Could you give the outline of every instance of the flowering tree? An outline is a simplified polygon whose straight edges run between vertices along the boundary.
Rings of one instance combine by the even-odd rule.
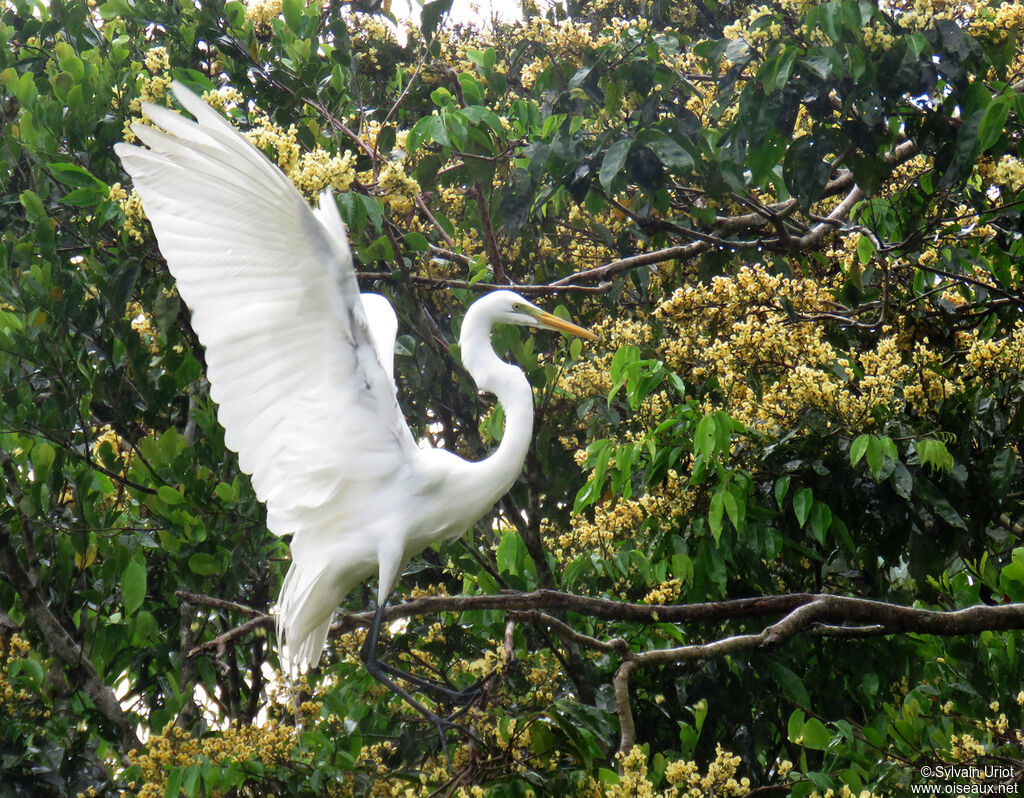
[[[3,182],[0,186],[0,485],[0,795],[647,795],[906,795],[913,785],[1008,791],[1024,774],[1019,642],[1024,616],[1024,482],[1020,445],[1024,428],[1024,274],[1020,216],[1024,6],[1015,2],[632,2],[626,0],[524,8],[525,22],[466,25],[446,20],[446,0],[425,3],[418,24],[389,22],[389,7],[281,0],[210,2],[11,0],[0,14]],[[139,203],[110,148],[145,117],[142,102],[169,103],[172,78],[195,89],[273,160],[311,201],[330,186],[350,231],[361,285],[390,295],[401,320],[395,372],[413,433],[469,457],[482,457],[502,434],[503,416],[465,377],[453,341],[466,306],[478,293],[504,284],[592,325],[604,338],[593,348],[498,329],[494,344],[529,373],[538,410],[534,445],[519,483],[465,539],[432,548],[406,570],[385,643],[394,662],[462,688],[483,679],[479,699],[455,710],[473,736],[449,735],[445,752],[431,726],[367,675],[357,655],[370,617],[370,588],[348,597],[322,666],[298,684],[281,678],[268,614],[287,565],[287,546],[266,532],[261,507],[224,442],[203,376],[203,356]]]

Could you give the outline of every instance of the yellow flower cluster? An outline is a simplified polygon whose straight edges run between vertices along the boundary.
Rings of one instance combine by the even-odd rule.
[[[412,213],[416,206],[416,200],[420,193],[420,187],[417,181],[406,173],[399,162],[388,161],[378,175],[377,184],[378,190],[382,192],[384,202],[392,211],[400,216],[406,216]]]
[[[990,734],[995,735],[1005,735],[1009,729],[1009,721],[1005,713],[1001,713],[994,719],[986,718],[984,722],[986,731]]]
[[[1003,155],[992,171],[991,178],[996,185],[1008,187],[1013,191],[1018,191],[1024,188],[1024,162],[1011,155]]]
[[[959,2],[949,2],[945,0],[908,0],[900,0],[891,4],[892,10],[897,17],[900,25],[904,30],[923,31],[934,27],[936,23],[942,20],[955,19],[962,16],[964,12],[970,10],[970,4]]]
[[[761,48],[771,42],[780,40],[784,34],[784,30],[781,24],[772,14],[771,9],[765,5],[749,8],[744,17],[723,28],[723,37],[730,39],[742,39],[754,47]],[[770,21],[757,23],[763,17],[769,17]]]
[[[542,16],[535,16],[526,20],[520,36],[524,40],[529,40],[543,45],[544,49],[554,58],[560,62],[567,62],[579,64],[582,55],[595,47],[595,39],[588,25],[569,19],[553,22]],[[637,24],[647,25],[647,20],[640,20]]]
[[[543,706],[549,706],[554,700],[558,690],[565,677],[560,662],[551,650],[546,649],[536,652],[532,652],[523,662],[525,676],[533,688],[532,699]]]
[[[357,11],[345,16],[348,24],[353,50],[358,52],[362,51],[372,55],[375,50],[379,48],[379,43],[383,42],[397,44],[397,40],[393,29],[384,23],[380,17]]]
[[[125,217],[123,230],[126,234],[139,243],[144,242],[145,216],[141,201],[134,188],[129,195],[119,182],[109,185],[109,198],[117,203]]]
[[[168,91],[173,78],[168,74],[170,67],[169,56],[165,47],[152,47],[145,55],[143,64],[146,70],[138,76],[137,95],[129,102],[128,111],[139,116],[125,120],[122,132],[125,141],[134,142],[137,138],[130,128],[136,121],[147,125],[150,121],[147,115],[141,112],[142,103],[147,102],[151,103],[166,102],[169,97]]]
[[[254,759],[266,765],[276,765],[289,761],[297,743],[297,729],[271,721],[260,727],[231,727],[218,734],[198,739],[169,723],[159,734],[152,736],[143,750],[129,753],[129,763],[140,768],[140,780],[129,786],[138,798],[163,798],[170,769],[205,762],[216,764]]]
[[[1003,41],[1015,30],[1019,31],[1024,25],[1024,5],[1018,2],[1002,2],[993,6],[972,3],[969,7],[975,10],[975,14],[968,27],[971,34],[975,36],[988,38],[998,43]]]
[[[844,785],[837,794],[833,788],[827,789],[823,794],[816,790],[812,792],[809,798],[883,798],[868,790],[863,790],[855,794],[848,785]]]
[[[347,191],[355,178],[354,166],[355,156],[348,150],[338,155],[332,155],[320,146],[304,153],[298,141],[297,129],[293,124],[286,130],[261,113],[257,113],[252,126],[244,135],[257,147],[273,153],[280,168],[307,198],[312,198],[328,187],[338,191]]]
[[[48,718],[50,714],[49,710],[38,709],[34,701],[35,696],[23,688],[17,688],[9,682],[7,675],[12,664],[18,660],[26,659],[31,654],[29,642],[15,632],[8,637],[4,636],[0,637],[0,714],[9,717],[34,718],[40,720]]]
[[[204,102],[222,112],[230,108],[239,106],[245,104],[245,98],[236,88],[229,86],[222,86],[215,90],[209,90],[200,95]]]
[[[564,65],[582,66],[584,54],[595,47],[612,40],[612,36],[604,36],[596,40],[588,26],[569,19],[553,22],[542,16],[537,16],[527,19],[521,34],[522,38],[542,45],[544,54],[526,64],[521,70],[520,81],[526,90],[532,89],[538,76],[554,62]]]
[[[158,333],[149,314],[138,301],[131,301],[126,305],[125,318],[130,320],[131,327],[138,335],[151,354],[159,353]]]
[[[961,334],[958,342],[967,346],[966,361],[971,370],[980,375],[997,375],[1003,377],[1019,377],[1024,365],[1024,320],[1018,320],[1008,336],[998,339],[982,339],[976,330]]]
[[[245,14],[245,19],[255,30],[268,31],[271,21],[282,14],[282,0],[249,0],[246,5]]]
[[[708,795],[717,798],[738,798],[750,792],[750,780],[745,777],[737,779],[736,775],[741,759],[716,745],[715,759],[710,762],[704,774],[695,761],[679,760],[669,763],[665,771],[665,777],[670,786],[658,793],[648,775],[647,755],[641,747],[635,745],[629,752],[616,754],[619,764],[619,782],[613,785],[601,784],[591,777],[577,794],[583,798],[701,798]]]
[[[954,761],[962,762],[972,760],[978,757],[985,755],[986,751],[984,746],[972,736],[966,733],[958,736],[954,735],[950,741],[951,751],[951,755]]]
[[[915,343],[912,357],[913,367],[916,379],[903,385],[903,395],[908,405],[922,414],[926,414],[936,409],[941,401],[964,390],[965,386],[962,378],[958,376],[951,378],[943,373],[942,359],[938,354],[928,348],[929,341],[927,337]]]
[[[156,75],[167,71],[170,67],[170,62],[168,53],[165,47],[160,46],[156,46],[147,51],[144,58],[144,65],[151,75]]]
[[[666,520],[688,513],[695,500],[695,491],[689,487],[685,478],[675,471],[670,470],[664,482],[651,488],[642,496],[636,499],[615,499],[610,496],[595,506],[592,520],[584,515],[573,515],[570,520],[570,530],[560,534],[546,518],[541,524],[541,533],[549,539],[554,538],[553,553],[560,562],[568,562],[589,551],[600,550],[607,551],[615,544],[640,536],[642,522],[651,517]],[[626,598],[629,585],[627,579],[616,585],[622,598]]]
[[[331,639],[331,647],[338,662],[347,662],[360,665],[362,661],[360,654],[369,630],[360,626],[350,632]],[[386,625],[382,625],[381,638],[386,638],[389,633]]]
[[[673,578],[662,583],[651,591],[642,599],[642,603],[652,605],[663,605],[677,602],[681,593],[682,587],[682,583],[679,579]]]
[[[894,45],[896,38],[891,34],[887,25],[875,18],[870,24],[862,27],[861,32],[865,46],[869,49],[879,51],[886,51]]]

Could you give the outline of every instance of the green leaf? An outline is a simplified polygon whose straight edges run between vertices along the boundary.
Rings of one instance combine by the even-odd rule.
[[[93,175],[87,170],[77,164],[60,162],[50,164],[48,168],[57,180],[71,188],[93,188],[108,191],[108,186]]]
[[[782,509],[784,500],[788,492],[791,479],[789,476],[784,476],[776,480],[774,487],[774,493],[778,507]]]
[[[415,232],[411,232],[404,235],[403,239],[406,247],[415,252],[425,252],[429,250],[430,246],[429,240],[420,233]]]
[[[999,97],[991,103],[985,111],[980,122],[978,130],[978,151],[982,153],[996,144],[1004,133],[1005,124],[1010,110],[1011,99],[1007,97]]]
[[[136,615],[133,633],[133,643],[138,646],[146,646],[157,633],[157,623],[154,615],[150,612],[146,610],[140,610]]]
[[[147,573],[145,567],[140,562],[133,560],[124,570],[121,580],[121,588],[122,598],[126,615],[130,616],[141,607],[145,597],[147,588]]]
[[[736,496],[733,490],[726,490],[723,496],[723,503],[726,513],[733,525],[737,530],[741,530],[743,526],[745,515],[745,503],[742,503]]]
[[[196,552],[189,558],[188,565],[191,571],[201,576],[210,576],[218,573],[221,569],[221,564],[218,558],[210,554],[202,552]]]
[[[1018,457],[1010,447],[1005,447],[996,454],[988,478],[988,483],[991,494],[997,498],[1004,498],[1012,483],[1017,465]]]
[[[818,501],[814,501],[809,517],[812,536],[824,547],[827,533],[832,524],[832,513],[828,505]]]
[[[157,494],[161,501],[169,505],[175,505],[181,503],[183,500],[182,494],[176,489],[170,486],[165,485],[158,488]]]
[[[423,116],[412,126],[406,139],[406,146],[407,150],[410,155],[414,154],[429,135],[429,127],[431,123],[431,116]]]
[[[921,465],[929,467],[933,473],[940,472],[951,472],[954,465],[954,459],[942,441],[931,439],[922,439],[915,442],[914,447]]]
[[[108,198],[109,194],[107,190],[91,187],[76,188],[61,198],[61,203],[75,207],[91,207],[96,205]]]
[[[302,36],[305,26],[305,21],[303,13],[304,7],[302,0],[283,0],[281,9],[288,28],[297,34]]]
[[[709,414],[700,419],[695,428],[693,447],[695,452],[708,457],[714,454],[717,440],[715,420],[713,414]]]
[[[451,10],[452,0],[435,0],[432,2],[427,2],[423,7],[421,14],[421,30],[426,39],[430,39],[438,27],[442,18]]]
[[[55,449],[48,443],[43,442],[35,445],[31,452],[31,458],[35,472],[34,477],[36,482],[45,482],[48,478],[52,464],[55,458]]]
[[[394,125],[386,125],[380,131],[376,140],[376,148],[378,152],[387,155],[393,151],[396,141],[396,131]]]
[[[1003,590],[1013,601],[1018,602],[1024,600],[1024,548],[1017,548],[1013,550],[1011,563],[1004,567],[1000,573],[1000,586]]]
[[[164,794],[164,798],[180,798],[182,780],[184,773],[184,769],[180,767],[174,767],[167,776],[167,780],[165,784]]]
[[[499,572],[515,576],[522,575],[526,553],[524,544],[520,535],[514,532],[507,532],[501,537],[496,554],[496,560]]]
[[[798,199],[801,205],[805,208],[820,198],[829,178],[831,166],[823,159],[828,150],[825,140],[808,135],[797,138],[787,150],[783,165],[783,176],[786,186],[792,195]]]
[[[716,544],[718,544],[720,540],[722,529],[725,491],[719,490],[713,495],[709,505],[708,518],[709,526]]]
[[[439,115],[431,115],[428,119],[428,130],[430,138],[433,142],[440,144],[444,147],[448,147],[451,143],[445,121],[443,117]]]
[[[466,73],[459,73],[458,78],[466,104],[478,106],[484,104],[484,88],[481,82],[472,76]]]
[[[798,490],[793,497],[793,509],[800,527],[804,526],[810,513],[814,501],[812,489],[807,486]]]
[[[673,139],[664,135],[648,140],[647,145],[667,168],[676,172],[690,172],[694,166],[694,161],[691,155]]]
[[[613,397],[618,388],[625,383],[628,377],[627,369],[632,364],[640,360],[640,352],[638,348],[632,345],[626,345],[619,348],[613,356],[609,369],[609,375],[613,384],[613,389],[609,395],[609,400]]]
[[[610,191],[613,182],[623,169],[628,154],[632,144],[631,139],[621,139],[611,145],[605,153],[599,173],[599,181],[606,191]]]
[[[787,725],[787,736],[790,742],[796,743],[796,741],[802,734],[805,723],[805,713],[800,709],[795,709],[790,716]]]
[[[20,202],[26,210],[29,221],[37,222],[48,217],[40,197],[34,191],[27,189],[19,195]]]
[[[866,434],[861,434],[852,443],[850,449],[850,460],[851,466],[856,466],[858,462],[862,459],[866,452],[868,447],[868,443],[871,436]]]
[[[964,520],[941,491],[930,480],[920,475],[914,482],[914,492],[927,504],[930,511],[950,525],[966,531],[968,526]]]
[[[897,462],[890,479],[894,492],[902,498],[906,500],[910,500],[912,494],[913,484],[913,477],[909,470],[901,463]]]
[[[822,722],[816,718],[810,718],[805,724],[802,731],[803,746],[810,749],[823,751],[827,749],[832,737]]]
[[[768,665],[772,678],[778,685],[786,696],[796,703],[805,706],[810,704],[811,700],[802,679],[790,668],[775,660],[769,660]],[[802,713],[800,714],[797,728],[802,729],[803,717]]]
[[[869,236],[860,233],[857,244],[857,250],[858,258],[861,264],[865,265],[869,263],[876,249],[875,245]]]
[[[867,450],[867,460],[870,471],[877,481],[882,466],[884,454],[882,448],[881,442],[877,436],[870,436],[868,441]]]
[[[445,87],[442,86],[435,89],[430,93],[430,97],[434,104],[441,108],[452,104],[455,98],[453,94]]]

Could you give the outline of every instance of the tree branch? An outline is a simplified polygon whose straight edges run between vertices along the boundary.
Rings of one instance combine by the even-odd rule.
[[[684,605],[651,606],[569,594],[547,589],[524,593],[507,592],[495,595],[422,597],[386,608],[385,623],[404,617],[451,612],[502,610],[550,628],[563,640],[604,653],[617,653],[623,660],[612,681],[621,730],[620,751],[628,751],[637,740],[629,695],[629,678],[637,668],[685,662],[716,659],[746,651],[768,650],[805,631],[820,636],[851,638],[909,633],[955,636],[980,632],[1024,629],[1024,602],[997,606],[977,605],[952,612],[900,606],[880,601],[824,594],[795,594]],[[559,610],[607,620],[647,623],[707,624],[736,619],[783,615],[782,619],[757,633],[742,634],[684,646],[633,651],[627,641],[618,637],[606,641],[584,634],[541,610]],[[220,648],[254,629],[273,626],[272,616],[222,599],[179,591],[176,595],[195,603],[242,612],[253,619],[192,650],[190,657],[212,648]],[[332,637],[371,625],[373,612],[344,613],[331,628]]]
[[[794,609],[779,621],[759,633],[733,636],[707,643],[629,653],[613,680],[621,730],[620,751],[626,752],[635,744],[635,726],[628,697],[628,678],[639,667],[719,658],[740,652],[770,649],[805,631],[831,636],[858,637],[910,632],[948,636],[1024,628],[1024,603],[996,606],[978,605],[955,611],[938,611],[894,605],[879,601],[830,595],[818,595]],[[867,626],[849,628],[848,623],[859,623]]]

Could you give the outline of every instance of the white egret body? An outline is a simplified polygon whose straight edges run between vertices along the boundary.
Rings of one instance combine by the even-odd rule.
[[[499,359],[489,337],[494,324],[506,323],[559,330],[594,339],[590,332],[550,315],[512,291],[495,291],[471,305],[459,336],[463,362],[481,390],[493,393],[505,408],[505,431],[498,449],[482,462],[469,462],[448,451],[418,447],[399,408],[392,374],[397,319],[386,298],[359,292],[345,229],[329,191],[314,212],[284,174],[215,111],[178,83],[173,94],[197,121],[148,103],[143,110],[162,131],[142,124],[132,128],[147,148],[118,143],[114,148],[131,177],[181,295],[192,311],[192,325],[206,350],[208,377],[227,446],[238,453],[240,468],[251,476],[256,496],[267,505],[267,527],[277,535],[291,535],[292,562],[276,609],[282,658],[301,669],[318,663],[334,610],[356,584],[377,572],[379,617],[403,564],[433,542],[462,534],[510,488],[520,471],[532,436],[533,392],[521,370]]]

